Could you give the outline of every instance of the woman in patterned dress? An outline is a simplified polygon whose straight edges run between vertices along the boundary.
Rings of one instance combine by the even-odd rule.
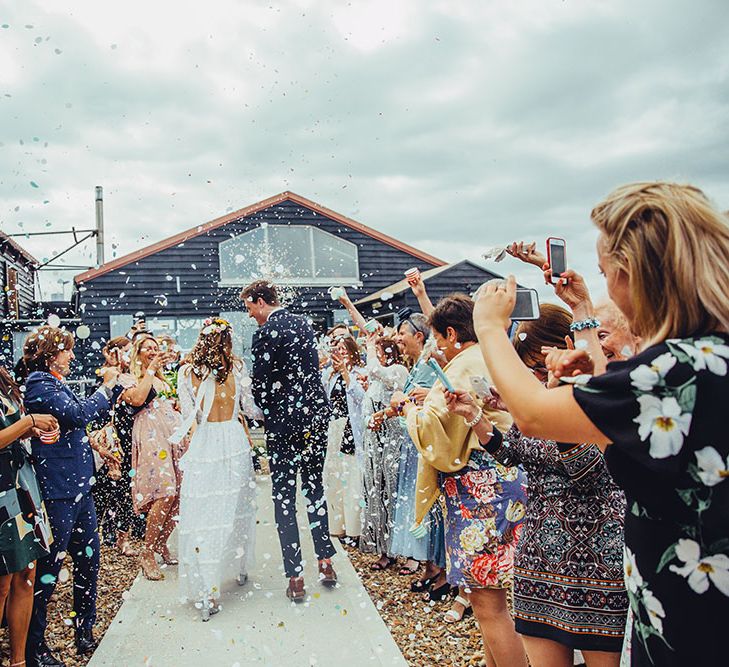
[[[503,465],[521,465],[528,475],[529,487],[526,506],[513,504],[509,512],[525,517],[515,560],[514,609],[516,629],[522,636],[532,667],[572,667],[574,649],[581,650],[587,666],[618,667],[622,645],[628,604],[623,577],[622,558],[625,497],[608,472],[602,454],[597,446],[589,444],[569,445],[525,436],[513,425],[498,446],[486,445],[487,451]],[[545,303],[540,309],[540,320],[520,323],[513,343],[519,356],[541,382],[547,383],[542,347],[562,345],[569,336],[572,317],[564,308]],[[448,405],[469,420],[477,409],[468,394],[460,394]]]
[[[479,422],[491,420],[505,430],[512,424],[509,415],[502,411],[479,407],[476,417],[469,422],[448,410],[443,384],[439,380],[433,385],[422,406],[415,406],[402,391],[393,395],[393,404],[405,415],[409,433],[421,456],[416,489],[416,530],[426,531],[423,522],[442,490],[445,500],[445,535],[447,580],[451,585],[463,588],[468,596],[483,635],[487,664],[498,667],[526,667],[526,657],[507,607],[507,590],[513,582],[513,559],[519,536],[521,517],[509,517],[508,508],[515,503],[525,503],[525,476],[518,468],[502,466],[485,453],[473,429]],[[489,377],[478,348],[472,322],[473,301],[465,295],[455,294],[442,299],[432,312],[429,319],[435,341],[447,362],[443,370],[454,389],[470,393],[472,376]]]
[[[0,513],[3,521],[0,525],[0,609],[5,609],[10,638],[10,662],[11,666],[24,664],[27,635],[32,608],[35,574],[35,560],[48,556],[52,539],[47,516],[29,453],[21,439],[30,436],[35,428],[52,432],[60,427],[53,416],[45,414],[21,414],[22,399],[19,388],[7,370],[0,365]]]
[[[609,295],[628,320],[631,330],[643,340],[643,351],[627,361],[611,363],[604,374],[591,378],[579,375],[591,370],[591,360],[583,350],[550,353],[545,361],[556,377],[578,381],[575,385],[546,390],[522,364],[503,332],[515,300],[516,282],[511,276],[505,285],[490,284],[481,289],[473,316],[483,355],[502,396],[521,431],[527,435],[567,442],[594,442],[604,451],[608,469],[627,495],[624,574],[633,619],[631,665],[638,666],[720,665],[726,663],[725,624],[729,609],[729,443],[722,414],[729,386],[729,228],[726,218],[714,208],[700,189],[657,181],[620,187],[591,212],[600,233],[597,249],[600,266],[606,277]]]

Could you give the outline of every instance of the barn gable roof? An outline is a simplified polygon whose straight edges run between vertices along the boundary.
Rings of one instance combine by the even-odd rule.
[[[419,250],[392,237],[336,212],[293,192],[286,191],[187,230],[108,262],[95,269],[89,270],[74,277],[75,283],[79,284],[88,281],[166,249],[170,248],[234,221],[247,217],[267,208],[287,201],[303,206],[323,215],[341,224],[409,254],[418,259],[437,266],[444,266],[446,262]]]
[[[39,264],[38,260],[26,250],[11,237],[0,230],[0,249],[8,248],[24,263],[33,268],[37,268]]]

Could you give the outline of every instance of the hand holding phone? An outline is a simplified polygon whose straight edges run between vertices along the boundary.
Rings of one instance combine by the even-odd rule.
[[[547,254],[549,266],[551,270],[551,280],[552,284],[558,284],[562,279],[562,274],[567,270],[566,257],[566,240],[555,237],[549,237],[547,240]]]
[[[493,397],[490,384],[481,376],[471,376],[469,379],[474,392],[478,397],[485,401]]]
[[[526,288],[517,288],[516,293],[516,300],[510,318],[513,321],[539,320],[540,315],[538,295],[536,289]]]
[[[454,392],[454,388],[449,379],[435,360],[431,358],[427,362],[429,366],[433,369],[437,377],[441,382],[447,391]]]

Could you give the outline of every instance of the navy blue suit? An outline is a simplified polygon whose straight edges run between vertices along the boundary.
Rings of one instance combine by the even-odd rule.
[[[267,446],[271,471],[275,515],[286,576],[300,576],[302,569],[300,538],[296,518],[296,478],[301,472],[302,489],[307,501],[315,553],[320,560],[331,557],[335,552],[329,536],[328,516],[322,478],[326,448],[328,423],[331,410],[321,379],[313,329],[305,318],[282,309],[270,314],[268,321],[254,333],[252,349],[253,356],[252,387],[255,400],[264,413]]]
[[[46,610],[48,602],[54,590],[64,560],[57,556],[64,551],[72,557],[74,568],[74,606],[77,628],[92,629],[96,616],[96,591],[99,567],[99,540],[95,510],[91,494],[92,479],[95,473],[93,455],[86,432],[87,423],[103,419],[109,414],[111,403],[104,391],[98,390],[87,399],[79,399],[64,382],[45,372],[33,372],[27,377],[24,400],[25,410],[29,413],[51,414],[58,420],[61,431],[59,441],[53,444],[44,444],[34,438],[31,443],[35,469],[50,521],[53,539],[49,556],[37,562],[34,603],[28,638],[29,651],[43,642],[47,623]],[[121,392],[122,387],[116,387],[112,392],[112,403]]]

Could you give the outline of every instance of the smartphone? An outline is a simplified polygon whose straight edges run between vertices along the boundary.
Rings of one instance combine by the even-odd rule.
[[[562,274],[567,270],[566,257],[566,240],[555,237],[549,237],[547,240],[547,252],[548,262],[552,272],[552,276],[551,280],[552,284],[558,284]]]
[[[486,379],[481,376],[470,376],[469,380],[476,395],[483,400],[487,400],[493,397],[490,386],[486,380]]]
[[[517,288],[516,293],[516,300],[514,308],[510,316],[511,320],[521,321],[532,320],[538,320],[540,316],[538,295],[536,289],[526,288]]]
[[[115,348],[109,354],[110,358],[110,362],[112,366],[116,367],[120,365],[121,361],[120,348]]]
[[[436,375],[443,385],[450,393],[455,391],[452,384],[436,361],[437,360],[430,358],[427,363],[433,369]]]

